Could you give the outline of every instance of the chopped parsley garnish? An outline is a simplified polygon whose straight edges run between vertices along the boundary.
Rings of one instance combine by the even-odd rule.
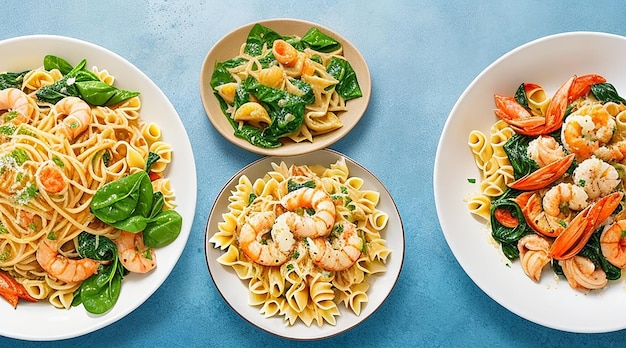
[[[16,111],[11,111],[7,113],[4,118],[5,123],[9,122],[18,117],[19,113]]]
[[[474,178],[468,178],[467,181],[472,184],[476,183],[476,179]]]
[[[0,134],[2,134],[8,136],[13,135],[17,127],[15,125],[11,124],[6,124],[1,126],[0,127]]]
[[[38,195],[39,191],[37,187],[29,182],[24,186],[24,187],[16,192],[14,196],[14,200],[17,204],[21,205],[25,205],[29,203],[31,199],[32,199]]]
[[[250,194],[248,198],[248,205],[251,205],[253,202],[257,197],[257,195],[253,193],[250,193]]]
[[[16,160],[16,163],[19,167],[29,159],[28,153],[23,149],[21,148],[17,148],[11,152],[11,156]]]
[[[53,156],[52,160],[53,160],[54,163],[58,166],[62,168],[64,167],[64,164],[62,160],[57,156]]]

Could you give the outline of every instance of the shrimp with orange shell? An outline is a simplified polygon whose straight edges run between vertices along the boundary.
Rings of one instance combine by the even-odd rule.
[[[500,203],[497,198],[491,203],[496,205],[491,210],[492,222],[497,221],[497,230],[518,232],[518,254],[506,254],[512,259],[519,256],[524,271],[533,281],[538,282],[542,269],[549,263],[560,266],[571,287],[584,292],[605,287],[609,279],[616,279],[614,271],[610,274],[592,257],[587,257],[591,249],[582,250],[592,241],[599,244],[600,256],[619,269],[626,267],[626,221],[620,213],[624,204],[623,182],[625,178],[621,163],[626,156],[626,144],[623,134],[617,132],[616,114],[626,109],[621,98],[606,95],[615,95],[613,87],[601,75],[590,74],[579,76],[573,75],[557,89],[550,99],[541,86],[531,83],[521,84],[515,96],[494,95],[496,116],[507,123],[519,136],[514,139],[514,160],[507,151],[513,148],[504,147],[515,169],[515,180],[507,184],[508,190]],[[505,205],[512,202],[520,208],[517,214]],[[509,239],[500,239],[494,234],[497,240],[509,243]],[[518,167],[519,161],[529,161]],[[519,228],[523,222],[528,229]]]

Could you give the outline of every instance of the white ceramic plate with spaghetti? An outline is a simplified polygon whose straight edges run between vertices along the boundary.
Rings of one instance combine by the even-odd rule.
[[[315,340],[337,335],[354,327],[369,317],[381,306],[396,284],[400,273],[404,257],[404,231],[398,210],[390,194],[381,182],[369,171],[358,163],[334,151],[326,149],[304,155],[285,157],[265,157],[250,164],[233,176],[220,192],[212,208],[206,227],[205,249],[208,268],[215,285],[228,305],[243,318],[256,327],[278,336],[298,340]],[[309,328],[298,319],[293,326],[289,326],[282,315],[266,318],[259,311],[260,307],[248,306],[249,293],[247,283],[240,280],[232,268],[220,264],[216,260],[225,253],[208,241],[217,230],[223,214],[228,212],[229,196],[243,174],[253,181],[257,178],[261,178],[272,169],[271,162],[278,164],[283,160],[287,166],[292,164],[301,165],[310,165],[319,164],[327,167],[342,157],[345,157],[351,175],[364,179],[363,188],[381,193],[377,209],[387,213],[389,217],[388,224],[381,234],[386,240],[391,251],[386,264],[387,268],[385,272],[373,275],[366,281],[371,285],[367,293],[369,300],[362,308],[360,315],[356,315],[342,304],[338,306],[341,313],[335,326],[326,324],[319,326],[314,321]]]
[[[120,56],[106,49],[91,43],[72,38],[48,35],[35,35],[12,38],[0,41],[0,49],[3,53],[0,59],[0,71],[18,72],[42,66],[44,56],[50,54],[63,58],[74,65],[86,58],[88,67],[96,66],[101,69],[105,69],[116,78],[115,85],[123,89],[139,91],[142,104],[140,114],[144,120],[158,124],[163,131],[163,140],[172,146],[172,159],[166,176],[170,178],[176,197],[177,211],[184,217],[181,233],[173,243],[157,250],[158,264],[155,270],[146,275],[130,274],[124,278],[118,302],[109,312],[101,315],[91,315],[81,306],[73,307],[68,310],[55,308],[47,302],[31,303],[22,300],[15,311],[8,302],[1,299],[2,323],[0,327],[0,335],[24,340],[45,341],[65,339],[87,334],[119,320],[141,305],[161,286],[176,264],[186,244],[194,218],[196,199],[196,177],[188,173],[195,173],[195,163],[189,139],[177,112],[162,91],[140,70]]]
[[[318,24],[298,19],[272,19],[251,23],[237,28],[222,38],[210,49],[202,65],[200,76],[200,93],[203,104],[208,117],[218,132],[233,144],[255,153],[271,156],[286,156],[302,154],[328,147],[346,135],[359,121],[365,112],[370,99],[371,91],[371,82],[369,70],[364,58],[355,46],[337,32]],[[346,101],[347,111],[338,114],[343,126],[333,131],[313,137],[313,142],[305,141],[296,143],[285,137],[281,138],[282,146],[275,148],[265,148],[253,145],[247,141],[234,135],[234,130],[224,114],[210,84],[211,78],[214,71],[216,62],[222,62],[230,59],[238,55],[241,45],[245,43],[251,28],[257,23],[269,28],[281,35],[288,36],[296,35],[301,37],[305,35],[309,29],[314,27],[333,38],[342,44],[344,57],[350,64],[355,72],[362,93],[361,97]]]
[[[611,34],[591,32],[570,32],[544,37],[523,45],[502,56],[478,75],[462,94],[451,111],[439,140],[434,169],[434,190],[436,207],[441,227],[448,244],[459,263],[470,278],[491,298],[512,312],[528,320],[547,327],[570,332],[607,332],[626,328],[626,296],[623,280],[611,281],[606,288],[587,294],[572,290],[564,278],[555,278],[547,265],[538,284],[526,277],[518,262],[509,262],[494,242],[490,240],[490,232],[483,221],[471,215],[464,200],[478,190],[478,184],[468,182],[472,178],[481,179],[467,142],[470,131],[476,129],[488,134],[491,126],[497,120],[494,114],[494,94],[513,95],[521,82],[532,82],[543,86],[550,96],[559,86],[573,75],[600,74],[613,84],[622,95],[626,94],[626,79],[623,62],[626,57],[626,38]]]

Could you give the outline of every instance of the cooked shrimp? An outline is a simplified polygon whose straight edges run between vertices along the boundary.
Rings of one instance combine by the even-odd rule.
[[[541,191],[528,191],[520,194],[514,200],[520,207],[525,220],[529,227],[536,232],[548,237],[556,237],[562,233],[564,229],[563,223],[568,223],[572,216],[561,216],[555,217],[546,213],[543,206]]]
[[[606,195],[614,190],[620,182],[621,180],[617,171],[613,166],[599,159],[593,157],[583,161],[573,172],[573,179],[575,184],[582,187],[585,191],[590,199],[594,199]]]
[[[600,244],[602,253],[607,260],[616,267],[623,268],[626,264],[626,220],[620,220],[604,228],[600,238]]]
[[[91,107],[84,101],[77,97],[65,97],[56,104],[53,109],[59,116],[63,115],[67,116],[63,120],[61,127],[61,131],[69,140],[73,140],[75,138],[81,133],[86,130],[91,122]]]
[[[15,88],[8,88],[0,91],[0,110],[8,110],[16,113],[15,117],[11,119],[11,122],[16,124],[28,122],[30,119],[30,107],[27,96],[24,92],[19,89]]]
[[[587,200],[588,196],[584,189],[578,186],[567,183],[561,183],[550,188],[542,199],[544,211],[548,214],[555,217],[559,215],[565,207],[571,210],[579,211],[585,208],[588,204]]]
[[[584,292],[605,287],[608,283],[605,272],[601,268],[597,268],[593,262],[587,258],[580,256],[575,256],[566,260],[558,261],[569,284],[573,289],[580,290]]]
[[[600,148],[594,153],[596,157],[608,162],[614,161],[618,162],[622,162],[626,156],[626,140],[620,140],[622,141],[612,142],[605,146]]]
[[[277,61],[281,64],[287,67],[292,67],[296,65],[299,59],[299,52],[289,43],[281,39],[279,39],[274,41],[272,49],[272,52]]]
[[[31,212],[24,210],[19,210],[17,216],[17,224],[25,229],[28,229],[34,222],[34,214]]]
[[[330,271],[341,271],[350,267],[357,261],[360,256],[363,245],[363,239],[358,236],[355,224],[343,222],[336,225],[329,238],[320,237],[316,238],[308,238],[309,250],[314,263],[324,269]]]
[[[138,273],[147,273],[156,267],[156,255],[153,249],[145,246],[142,233],[133,233],[125,231],[122,231],[119,237],[114,240],[118,250],[118,256],[122,264],[128,271]]]
[[[308,237],[314,238],[327,236],[330,232],[335,222],[336,212],[334,203],[331,197],[322,189],[305,187],[291,192],[283,197],[281,203],[288,211],[287,223],[296,238],[302,239]],[[307,208],[311,208],[316,212],[312,214],[307,214]]]
[[[36,258],[40,266],[51,276],[61,281],[68,283],[74,283],[82,281],[88,278],[97,272],[100,263],[95,260],[87,258],[77,259],[70,259],[58,253],[58,242],[45,238],[39,244],[36,254]]]
[[[523,237],[519,240],[517,245],[520,253],[520,259],[522,268],[528,277],[534,281],[539,282],[543,268],[550,262],[550,257],[548,256],[550,247],[550,243],[547,239],[536,234],[531,234]]]
[[[535,161],[541,168],[560,159],[565,157],[565,153],[562,146],[551,136],[544,135],[534,139],[528,144],[527,155]]]
[[[63,192],[68,186],[66,177],[64,176],[59,167],[53,164],[45,164],[38,170],[37,175],[42,186],[44,190],[50,193],[55,194]]]
[[[280,215],[277,220],[275,213],[270,211],[257,213],[249,217],[246,223],[242,227],[238,239],[240,248],[249,259],[258,264],[266,266],[278,266],[287,261],[296,243],[290,230],[285,221],[286,217],[284,214]],[[269,231],[269,238],[266,237]]]
[[[593,155],[600,149],[607,145],[610,141],[616,128],[616,123],[614,117],[607,112],[605,108],[598,105],[595,107],[584,107],[567,117],[562,128],[562,139],[564,147],[571,153],[574,153],[579,161],[589,158]]]

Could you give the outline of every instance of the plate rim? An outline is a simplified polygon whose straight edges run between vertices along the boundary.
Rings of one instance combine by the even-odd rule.
[[[294,156],[312,152],[331,146],[349,133],[360,121],[367,111],[371,97],[372,86],[370,69],[365,58],[357,47],[350,41],[334,30],[321,24],[306,20],[294,18],[280,17],[250,22],[235,28],[224,35],[212,45],[203,59],[199,76],[199,92],[203,108],[213,127],[223,137],[231,143],[250,152],[266,156]],[[249,30],[257,23],[273,29],[272,25],[284,22],[318,28],[341,42],[344,47],[350,47],[353,55],[357,57],[359,61],[363,63],[363,74],[357,76],[363,94],[359,102],[364,104],[363,111],[359,112],[355,120],[349,124],[343,123],[342,127],[329,133],[318,136],[323,138],[313,142],[289,143],[274,149],[268,149],[253,145],[245,140],[234,136],[232,127],[222,128],[216,124],[217,117],[227,117],[221,112],[217,115],[212,115],[210,111],[211,105],[215,98],[208,82],[212,74],[215,62],[210,59],[216,48],[228,42],[229,37],[243,30]]]
[[[295,156],[264,156],[248,164],[231,176],[222,187],[215,199],[205,225],[204,248],[206,265],[213,284],[223,300],[229,308],[245,321],[254,327],[275,336],[296,341],[310,341],[321,340],[336,336],[355,328],[363,323],[380,309],[396,288],[401,275],[405,259],[406,237],[404,225],[397,205],[387,188],[377,176],[358,162],[347,156],[335,150],[327,148]],[[330,328],[330,333],[305,338],[286,335],[273,331],[268,328],[260,326],[235,308],[218,285],[218,281],[212,271],[212,267],[225,267],[215,260],[211,261],[209,253],[216,249],[209,240],[213,234],[210,230],[212,217],[216,214],[221,214],[225,211],[218,211],[218,202],[238,180],[244,172],[263,162],[271,163],[276,161],[285,160],[293,161],[297,156],[304,161],[306,157],[322,153],[326,156],[334,156],[338,159],[342,157],[346,159],[346,163],[359,167],[370,175],[386,191],[398,220],[400,231],[401,250],[392,250],[392,256],[400,257],[398,269],[391,275],[394,279],[389,290],[384,296],[380,302],[376,304],[372,311],[366,315],[362,312],[357,322],[339,330],[335,330],[339,325],[333,326],[327,323],[323,323]],[[276,319],[277,315],[271,318],[261,318],[265,320]],[[242,286],[246,286],[245,281],[241,280]],[[349,310],[346,308],[341,308],[341,312]],[[295,324],[303,324],[298,320]],[[221,221],[217,219],[217,224]],[[372,303],[368,301],[368,306]],[[224,253],[218,250],[217,252]]]

